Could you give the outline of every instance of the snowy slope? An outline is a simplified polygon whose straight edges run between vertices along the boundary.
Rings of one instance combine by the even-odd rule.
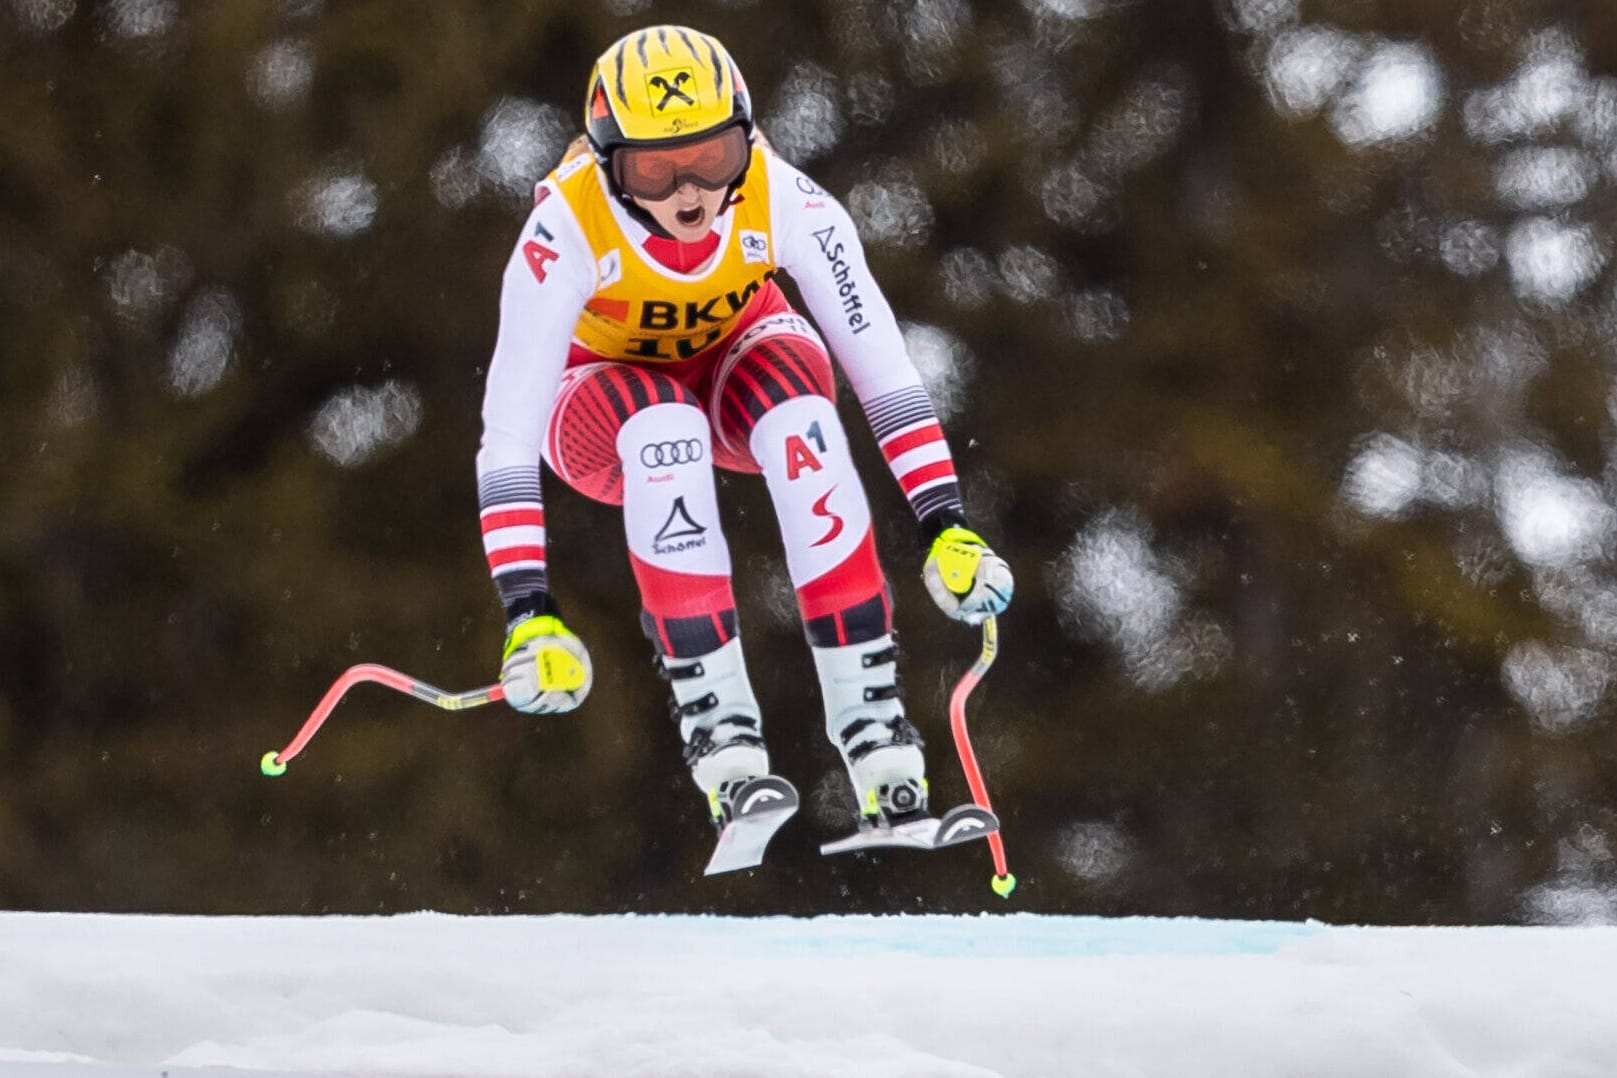
[[[1617,928],[1360,929],[1291,924],[1029,916],[776,919],[601,917],[194,918],[0,914],[0,1078],[191,1078],[251,1068],[282,1074],[536,1076],[985,1078],[989,1075],[1206,1078],[1507,1075],[1511,1078],[1601,1078],[1617,1074]]]

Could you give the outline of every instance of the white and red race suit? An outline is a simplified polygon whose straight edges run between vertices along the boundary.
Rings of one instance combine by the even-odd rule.
[[[891,596],[877,560],[868,504],[833,403],[834,384],[826,340],[856,394],[896,479],[923,524],[963,522],[955,471],[945,437],[888,303],[871,275],[851,218],[835,198],[762,144],[754,146],[747,174],[703,242],[690,244],[656,234],[619,200],[582,140],[536,188],[535,203],[504,271],[498,336],[487,379],[477,469],[484,547],[496,585],[511,620],[553,608],[549,595],[540,459],[580,493],[622,507],[629,555],[642,597],[642,627],[661,655],[704,655],[737,635],[728,546],[720,527],[713,467],[763,474],[774,504],[807,636],[816,647],[865,642],[891,631]],[[819,328],[793,310],[772,278],[787,272]]]

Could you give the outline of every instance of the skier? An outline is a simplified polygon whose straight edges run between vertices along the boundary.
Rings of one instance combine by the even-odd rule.
[[[629,34],[605,50],[588,78],[584,134],[543,181],[504,273],[498,336],[487,379],[477,471],[484,547],[508,623],[501,676],[506,702],[525,713],[570,712],[589,694],[594,672],[584,643],[566,628],[549,587],[540,459],[575,490],[622,509],[630,562],[642,601],[641,624],[670,688],[685,760],[722,834],[743,784],[771,772],[760,711],[744,662],[727,545],[719,524],[714,468],[764,475],[823,696],[828,736],[843,756],[865,823],[886,827],[928,815],[922,741],[900,702],[890,591],[878,561],[869,507],[833,402],[833,373],[821,334],[790,306],[773,277],[786,270],[830,343],[921,526],[925,585],[946,615],[973,624],[1005,609],[1014,588],[1010,569],[966,523],[949,448],[887,302],[871,276],[851,218],[830,194],[774,153],[755,131],[750,96],[735,64],[717,39],[667,24]]]

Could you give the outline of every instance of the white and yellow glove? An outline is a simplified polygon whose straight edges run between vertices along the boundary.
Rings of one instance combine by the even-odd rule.
[[[525,618],[511,627],[505,643],[501,680],[506,702],[515,710],[539,714],[568,712],[580,706],[592,687],[593,674],[590,656],[582,641],[567,629],[560,619],[551,614]]]
[[[930,594],[941,609],[951,618],[975,625],[1006,610],[1014,590],[1014,581],[1009,565],[991,550],[979,535],[963,527],[951,526],[944,529],[933,542],[923,568],[923,579]]]

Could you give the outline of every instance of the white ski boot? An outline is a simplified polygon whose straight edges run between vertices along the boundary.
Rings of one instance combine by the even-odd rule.
[[[769,758],[761,733],[761,713],[745,668],[739,636],[709,654],[692,658],[658,657],[658,673],[670,682],[673,698],[670,707],[685,745],[684,758],[699,789],[706,795],[715,826],[722,829],[735,813],[734,796],[748,780],[769,774]]]
[[[896,667],[898,648],[891,633],[862,644],[812,649],[826,715],[828,737],[843,755],[865,826],[900,824],[927,816],[928,798],[922,738],[904,716]]]

